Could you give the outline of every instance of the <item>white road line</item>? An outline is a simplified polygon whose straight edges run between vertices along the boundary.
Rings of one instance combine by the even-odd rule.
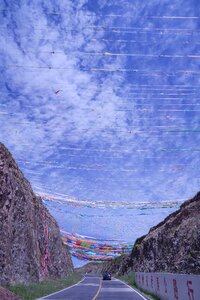
[[[102,281],[99,276],[100,283],[99,281],[99,287],[96,294],[95,295],[92,299],[92,300],[96,300],[99,295],[100,292],[102,287]]]
[[[121,292],[131,292],[131,293],[133,292],[131,288],[127,287],[120,287],[122,288],[118,287],[104,287],[106,288],[101,288],[101,292],[118,292],[116,293]]]
[[[58,291],[48,295],[46,295],[41,298],[35,299],[38,300],[45,300],[47,296],[48,297],[49,297],[57,294],[64,291],[69,289],[80,284],[86,277],[84,275],[83,279],[82,279],[77,283],[64,289]]]
[[[130,288],[136,293],[144,300],[148,300],[148,298],[146,298],[140,293],[132,287],[126,283],[118,279],[115,280],[119,281],[123,283]]]
[[[80,283],[79,286],[99,286],[99,284],[91,283]]]

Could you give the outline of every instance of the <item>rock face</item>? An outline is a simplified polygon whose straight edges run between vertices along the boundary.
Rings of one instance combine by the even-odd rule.
[[[187,273],[200,274],[200,192],[191,200],[189,200],[182,204],[180,209],[167,217],[165,220],[156,226],[150,229],[148,234],[136,240],[134,247],[130,256],[125,256],[114,260],[105,264],[103,268],[108,270],[112,273],[116,273],[120,275],[130,271],[159,272]]]
[[[60,235],[59,227],[54,219],[42,203],[42,200],[33,193],[30,183],[25,178],[12,157],[10,153],[3,144],[0,144],[0,284],[27,283],[42,281],[47,278],[63,277],[72,272],[73,268],[70,255],[63,245]]]
[[[137,240],[134,246],[131,256],[133,269],[139,271],[150,271],[155,272],[159,271],[179,273],[185,273],[200,274],[200,192],[192,199],[182,204],[180,209],[167,217],[163,222],[152,228],[147,235]]]

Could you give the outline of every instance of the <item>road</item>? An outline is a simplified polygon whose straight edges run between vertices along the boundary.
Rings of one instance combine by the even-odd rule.
[[[75,285],[71,287],[65,289],[59,292],[44,297],[38,300],[148,300],[144,296],[139,293],[122,282],[114,278],[111,280],[102,281],[101,277],[91,276],[86,276],[82,281]]]

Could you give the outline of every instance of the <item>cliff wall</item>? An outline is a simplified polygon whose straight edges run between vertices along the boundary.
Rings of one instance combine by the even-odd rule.
[[[64,246],[61,239],[59,227],[54,219],[43,205],[42,200],[33,193],[30,183],[27,181],[9,152],[2,143],[0,145],[0,275],[0,284],[24,283],[37,282],[49,278],[63,277],[72,272],[73,268],[70,255],[68,251]]]
[[[167,217],[163,222],[152,228],[146,236],[142,237],[136,241],[131,254],[131,266],[135,271],[156,272],[167,272],[200,274],[200,192],[192,199],[187,201],[181,205],[180,209]]]
[[[109,262],[103,264],[102,268],[114,274],[122,275],[130,271],[147,272],[166,272],[190,274],[200,274],[200,192],[194,198],[185,202],[181,205],[180,209],[170,215],[163,221],[156,226],[150,229],[148,234],[137,239],[135,243],[131,254],[127,256],[121,256]]]

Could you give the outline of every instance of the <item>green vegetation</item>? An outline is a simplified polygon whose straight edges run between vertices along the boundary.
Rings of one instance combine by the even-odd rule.
[[[129,272],[129,273],[122,276],[117,276],[117,278],[123,281],[131,286],[135,288],[136,287],[135,278],[135,273],[133,272]]]
[[[66,278],[64,279],[50,280],[44,281],[40,283],[31,284],[26,286],[27,285],[19,285],[11,286],[7,287],[8,289],[25,300],[33,300],[44,296],[55,292],[70,286],[77,283],[77,282],[81,280],[82,276],[81,275],[77,273],[73,273]]]
[[[142,291],[144,295],[148,297],[149,299],[154,300],[160,300],[160,298],[145,291],[141,289],[138,289],[136,285],[135,278],[135,273],[133,272],[131,272],[122,276],[118,276],[115,278],[121,279],[119,280],[123,281],[134,288],[141,292]]]
[[[149,293],[142,289],[139,290],[142,291],[144,295],[148,297],[149,299],[154,300],[161,300],[159,297],[150,293]]]

